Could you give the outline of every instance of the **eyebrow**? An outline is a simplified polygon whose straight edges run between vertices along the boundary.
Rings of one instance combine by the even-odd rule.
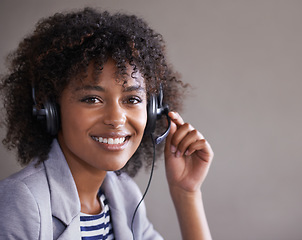
[[[102,92],[106,91],[105,90],[103,87],[95,85],[83,85],[85,86],[78,87],[74,90],[76,91],[89,90],[94,90]]]
[[[84,85],[84,86],[76,88],[75,91],[88,90],[93,90],[101,92],[105,92],[105,89],[103,87],[96,85]],[[137,85],[134,85],[126,87],[123,88],[123,92],[141,91],[145,92],[145,88],[141,87],[143,86]]]
[[[145,88],[141,87],[143,86],[137,85],[132,85],[134,86],[124,87],[123,92],[128,92],[137,91],[141,91],[145,92]]]

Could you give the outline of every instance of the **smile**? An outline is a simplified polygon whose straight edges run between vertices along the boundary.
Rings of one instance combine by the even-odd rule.
[[[122,144],[125,142],[126,138],[127,137],[115,138],[108,138],[100,137],[92,136],[92,139],[98,142],[107,144],[111,145],[115,145]]]

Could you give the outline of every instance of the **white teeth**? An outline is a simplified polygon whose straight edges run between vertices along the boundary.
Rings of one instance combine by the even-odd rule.
[[[120,144],[124,142],[125,141],[125,137],[119,138],[109,138],[95,137],[91,137],[96,141],[97,141],[101,143],[112,144]]]

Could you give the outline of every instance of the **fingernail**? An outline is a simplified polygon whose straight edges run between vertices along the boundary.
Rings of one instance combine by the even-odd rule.
[[[185,153],[186,157],[187,156],[189,155],[189,151],[187,150]]]
[[[176,116],[176,112],[172,112],[174,111],[170,112],[172,113],[172,118],[175,118]]]
[[[176,147],[173,145],[171,145],[171,152],[174,153],[176,152]]]
[[[181,153],[180,151],[177,151],[175,156],[178,158],[180,157]]]

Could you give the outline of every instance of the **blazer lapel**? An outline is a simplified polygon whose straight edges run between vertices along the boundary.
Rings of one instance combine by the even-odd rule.
[[[80,218],[79,216],[81,207],[79,198],[76,186],[70,170],[65,158],[56,139],[53,142],[52,148],[49,154],[49,159],[44,162],[50,190],[50,196],[51,208],[53,217],[59,219],[66,227],[65,231],[60,235],[59,239],[81,239],[80,226]],[[56,235],[54,232],[54,236]]]
[[[107,174],[101,187],[102,191],[104,192],[106,197],[108,201],[111,214],[113,227],[113,231],[115,236],[115,239],[124,240],[128,240],[133,238],[129,223],[131,222],[131,219],[127,215],[126,211],[127,211],[127,207],[125,207],[124,197],[119,189],[117,189],[118,185],[115,182],[116,177],[112,176],[116,174],[112,172],[107,172]],[[128,210],[133,213],[132,209]]]
[[[81,239],[80,226],[80,222],[79,217],[77,217],[67,226],[65,230],[58,238],[58,240],[79,240]]]

